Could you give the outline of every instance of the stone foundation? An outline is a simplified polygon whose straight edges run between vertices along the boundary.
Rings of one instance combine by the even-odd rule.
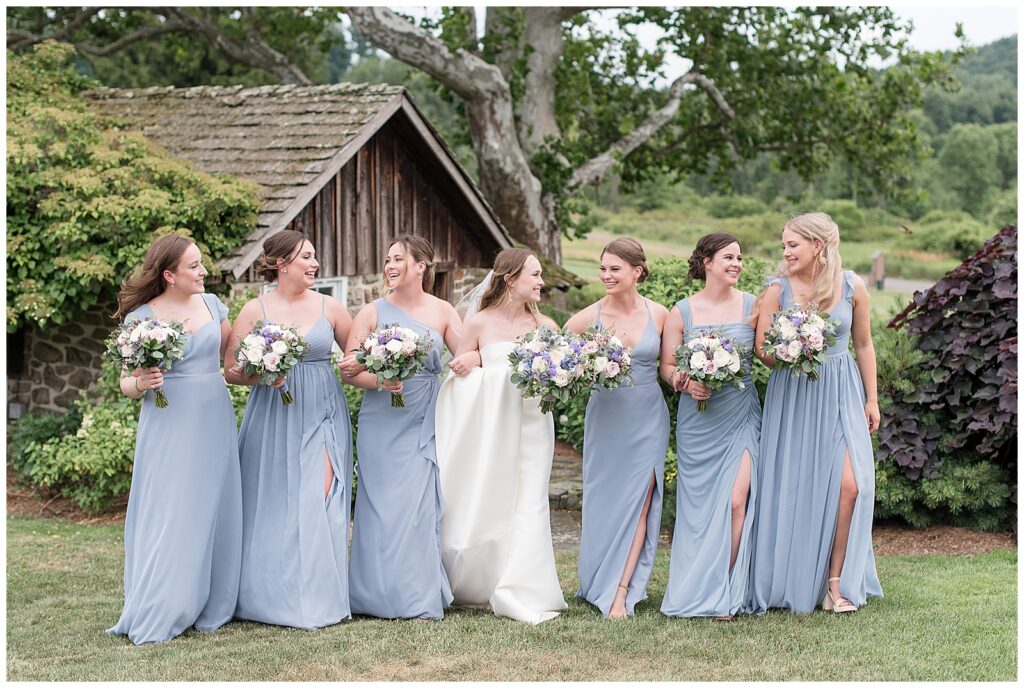
[[[92,310],[79,320],[44,330],[31,326],[25,331],[23,368],[20,375],[9,375],[7,383],[8,401],[23,404],[28,411],[65,411],[82,389],[91,389],[99,376],[105,340],[118,322],[108,316],[115,308],[114,304],[104,308]],[[353,316],[362,306],[379,297],[380,274],[348,276],[346,306]],[[488,268],[457,268],[450,273],[452,302],[456,303],[479,283],[488,272]],[[224,300],[228,302],[248,288],[260,293],[265,283],[240,282],[231,284],[231,296]]]
[[[92,310],[80,319],[44,330],[30,325],[25,333],[23,368],[20,375],[9,375],[7,383],[8,401],[24,404],[27,409],[35,411],[47,410],[64,411],[79,395],[80,390],[91,388],[99,376],[105,340],[117,323],[109,314],[115,307],[111,305],[105,308]]]

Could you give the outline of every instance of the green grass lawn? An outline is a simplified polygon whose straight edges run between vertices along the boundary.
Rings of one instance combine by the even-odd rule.
[[[122,529],[118,526],[85,526],[57,520],[8,518],[7,679],[21,681],[90,680],[745,680],[1014,680],[1016,676],[1016,551],[975,556],[882,557],[877,564],[886,595],[853,615],[840,617],[820,612],[805,616],[774,612],[760,618],[743,617],[729,624],[700,619],[669,619],[657,612],[667,578],[667,552],[661,550],[650,586],[651,597],[630,621],[608,623],[596,610],[570,597],[577,587],[575,552],[559,552],[557,567],[570,607],[561,617],[536,627],[498,618],[482,611],[454,610],[441,622],[358,620],[311,633],[250,623],[232,623],[210,636],[191,631],[165,645],[134,647],[123,637],[109,637],[102,632],[116,621],[122,604]]]

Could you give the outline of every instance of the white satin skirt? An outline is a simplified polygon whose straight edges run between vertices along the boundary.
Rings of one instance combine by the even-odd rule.
[[[536,624],[554,618],[567,607],[557,576],[551,536],[548,491],[554,445],[554,430],[551,414],[540,414],[538,399],[525,399],[509,379],[508,355],[514,344],[502,341],[482,348],[483,366],[462,378],[450,374],[440,389],[436,409],[436,446],[444,508],[442,520],[442,557],[456,605],[490,608],[496,615]]]

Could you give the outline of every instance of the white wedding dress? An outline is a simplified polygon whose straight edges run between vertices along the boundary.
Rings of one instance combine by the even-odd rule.
[[[451,374],[441,387],[436,404],[436,448],[444,507],[442,522],[443,561],[456,605],[489,607],[496,615],[536,624],[555,617],[567,607],[557,577],[550,528],[548,489],[554,446],[554,432],[551,414],[540,414],[538,399],[524,399],[510,380],[508,356],[515,344],[501,341],[481,348],[482,367],[461,378]]]

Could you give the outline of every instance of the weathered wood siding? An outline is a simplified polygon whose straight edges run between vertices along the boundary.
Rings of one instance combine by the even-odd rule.
[[[499,249],[498,245],[484,246],[486,231],[460,197],[457,191],[426,149],[419,146],[403,127],[403,117],[399,115],[381,130],[360,150],[295,218],[287,228],[304,232],[314,244],[321,266],[320,275],[324,277],[357,275],[379,272],[390,240],[400,233],[410,233],[425,237],[435,249],[435,259],[442,271],[456,267],[487,266]]]

